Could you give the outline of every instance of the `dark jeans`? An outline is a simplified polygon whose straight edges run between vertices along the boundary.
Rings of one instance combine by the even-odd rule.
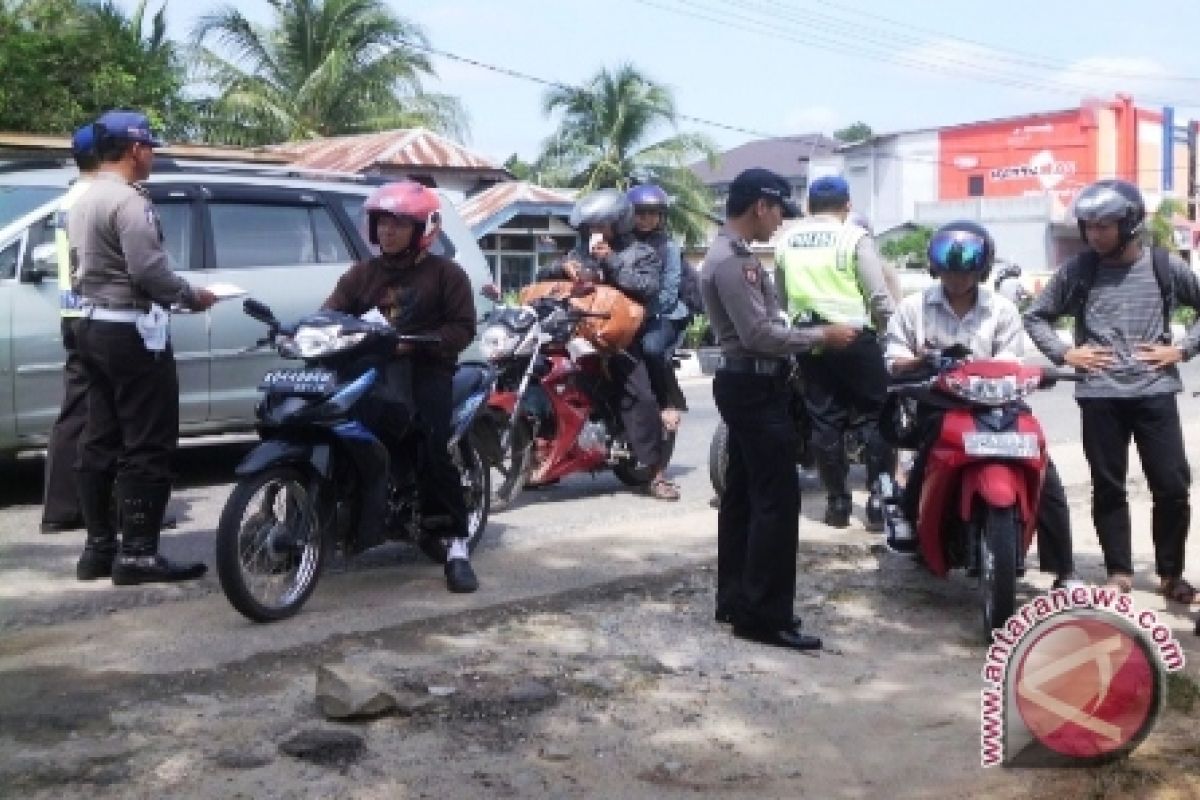
[[[680,326],[685,320],[675,321],[660,317],[656,317],[646,323],[641,334],[641,346],[654,395],[660,408],[686,409],[686,401],[676,376],[673,361],[676,346],[682,331]]]
[[[1036,524],[1039,560],[1039,569],[1043,572],[1064,576],[1074,572],[1072,533],[1069,508],[1064,487],[1054,462],[1051,458],[1048,462],[1037,512]],[[940,432],[943,416],[941,411],[924,407],[918,411],[918,422],[922,444],[918,450],[906,483],[901,503],[906,517],[915,524],[918,518],[920,498],[930,451]]]
[[[1161,578],[1177,578],[1183,575],[1186,540],[1190,524],[1190,469],[1186,457],[1176,398],[1171,393],[1137,398],[1082,398],[1078,400],[1081,411],[1083,448],[1090,467],[1093,490],[1092,513],[1108,572],[1133,574],[1130,515],[1126,487],[1129,442],[1132,438],[1136,446],[1153,500],[1152,533],[1155,550],[1156,572]]]
[[[611,356],[608,365],[612,380],[613,398],[633,454],[642,466],[663,467],[662,449],[663,428],[660,414],[645,361],[639,346],[635,343],[628,351]]]
[[[82,519],[76,484],[75,471],[80,442],[87,420],[86,387],[87,383],[81,358],[78,351],[76,327],[80,319],[72,317],[61,319],[61,333],[65,354],[63,374],[63,398],[59,413],[49,435],[45,468],[42,522],[59,523],[75,522]]]
[[[728,460],[725,491],[721,497],[718,521],[717,611],[731,616],[736,626],[778,630],[791,624],[795,590],[801,489],[794,459],[798,437],[788,407],[789,393],[783,379],[718,370],[713,383],[714,400],[729,429]]]
[[[77,342],[83,369],[87,402],[87,420],[79,451],[78,468],[82,471],[116,474],[119,484],[168,485],[171,478],[171,458],[177,446],[179,427],[179,393],[175,362],[171,348],[159,353],[148,352],[133,323],[98,321],[82,318],[77,325]]]

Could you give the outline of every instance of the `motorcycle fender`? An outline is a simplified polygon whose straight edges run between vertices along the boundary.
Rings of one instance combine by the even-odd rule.
[[[1019,504],[1022,512],[1026,512],[1025,484],[1024,477],[1020,471],[1012,466],[1000,463],[984,463],[966,468],[963,472],[960,511],[961,518],[965,521],[970,521],[975,498],[979,497],[985,504],[998,508],[1005,508]]]
[[[270,439],[262,442],[249,453],[235,469],[235,475],[242,477],[259,473],[277,465],[302,465],[311,467],[319,476],[329,479],[331,463],[329,444]]]

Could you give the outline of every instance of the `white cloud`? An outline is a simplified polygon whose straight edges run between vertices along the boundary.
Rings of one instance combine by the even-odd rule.
[[[1170,71],[1163,65],[1153,60],[1141,58],[1091,57],[1074,62],[1070,67],[1054,76],[1049,83],[1080,95],[1096,95],[1109,99],[1118,92],[1132,94],[1136,101],[1150,105],[1171,103],[1181,95],[1195,90],[1193,85],[1170,79]]]
[[[833,108],[826,106],[806,106],[793,109],[787,112],[782,119],[783,130],[790,134],[799,134],[817,132],[829,133],[843,124],[843,115]]]

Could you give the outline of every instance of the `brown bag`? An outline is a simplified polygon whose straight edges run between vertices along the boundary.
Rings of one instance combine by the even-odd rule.
[[[578,311],[608,315],[604,317],[588,317],[581,320],[576,329],[576,334],[586,339],[594,346],[601,350],[610,351],[624,349],[631,344],[642,326],[645,315],[644,307],[613,286],[596,284],[595,291],[586,296],[571,299],[571,306]],[[520,292],[519,299],[522,304],[528,304],[541,297],[563,298],[569,295],[574,284],[569,280],[538,282],[525,287]]]

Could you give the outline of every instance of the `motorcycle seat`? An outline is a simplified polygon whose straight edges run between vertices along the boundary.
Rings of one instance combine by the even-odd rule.
[[[491,380],[491,368],[483,364],[465,363],[459,365],[452,379],[452,405],[456,408],[463,404],[469,396],[484,389]]]

